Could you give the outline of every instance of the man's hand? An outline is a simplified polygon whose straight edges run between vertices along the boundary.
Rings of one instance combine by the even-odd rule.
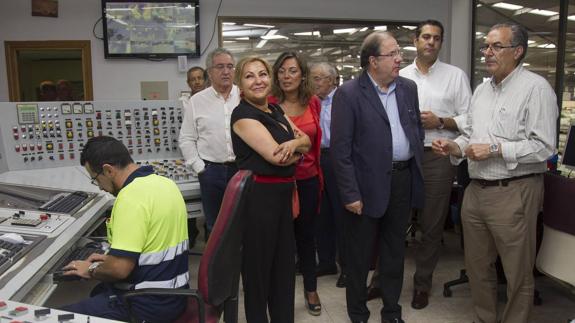
[[[91,277],[88,269],[92,262],[88,261],[76,260],[71,262],[62,269],[66,271],[62,274],[67,276],[71,275],[75,275],[81,277],[81,278],[90,279]]]
[[[424,129],[437,129],[441,124],[438,117],[432,112],[430,111],[422,111],[420,114],[422,125]]]
[[[465,153],[470,160],[478,161],[485,160],[491,157],[492,157],[492,155],[489,150],[490,144],[471,144],[465,149]]]
[[[101,262],[106,260],[107,255],[95,253],[92,254],[85,260],[91,263],[96,262]]]
[[[454,141],[446,139],[437,139],[432,142],[432,148],[435,153],[441,155],[446,156],[453,155],[457,157],[461,157],[462,156],[461,151],[458,145]]]
[[[345,206],[348,211],[355,214],[360,215],[362,214],[362,211],[363,205],[361,201],[355,201],[357,202],[350,203],[346,205]]]

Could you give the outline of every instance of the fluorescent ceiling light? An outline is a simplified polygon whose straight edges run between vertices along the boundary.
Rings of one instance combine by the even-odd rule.
[[[320,37],[321,35],[319,31],[313,31],[311,32],[302,32],[294,33],[294,35],[299,36],[315,36]]]
[[[221,24],[226,25],[236,25],[236,23],[232,22],[224,22]]]
[[[418,27],[415,26],[405,25],[400,26],[406,29],[413,30],[414,30]]]
[[[523,6],[512,4],[507,3],[503,2],[499,2],[492,5],[492,7],[495,7],[510,10],[518,10],[523,8]]]
[[[523,63],[522,66],[526,67],[532,65],[528,63]]]
[[[387,31],[387,26],[375,26],[373,29],[375,30],[386,31]]]
[[[275,26],[271,25],[254,24],[244,24],[244,26],[254,27],[265,28],[272,29],[270,28],[275,28]]]
[[[532,44],[536,42],[537,41],[532,40],[528,40],[528,44]]]
[[[571,15],[570,17],[569,15],[567,19],[573,21],[575,21],[575,15]]]
[[[538,9],[534,9],[530,11],[529,12],[529,13],[544,16],[552,16],[557,15],[560,13],[553,11]]]
[[[281,35],[271,35],[269,36],[265,35],[267,36],[262,36],[259,38],[266,40],[285,39],[289,39],[288,37]]]
[[[551,49],[556,48],[555,44],[548,43],[550,44],[545,44],[537,45],[538,48],[547,48]]]
[[[261,40],[261,42],[260,40],[256,46],[256,48],[262,48],[267,42],[267,40]]]
[[[355,67],[352,65],[343,65],[343,68],[349,68],[353,69]]]
[[[402,48],[404,49],[402,50],[411,51],[416,51],[416,47],[412,46],[407,46]]]
[[[366,31],[368,28],[369,27],[364,27],[362,28],[358,31],[362,32]]]
[[[335,34],[340,34],[347,33],[351,34],[355,33],[358,29],[354,28],[346,28],[342,29],[334,29],[333,32]]]
[[[236,41],[234,40],[225,40],[222,42],[227,43],[236,43]]]
[[[251,38],[247,37],[237,37],[239,38],[235,38],[235,40],[243,40],[241,41],[245,40],[249,40]]]

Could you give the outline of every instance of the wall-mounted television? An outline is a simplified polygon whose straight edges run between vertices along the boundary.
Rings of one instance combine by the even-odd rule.
[[[102,0],[102,15],[104,35],[105,58],[118,58],[135,57],[157,59],[181,56],[200,57],[199,18],[199,5],[198,0]]]

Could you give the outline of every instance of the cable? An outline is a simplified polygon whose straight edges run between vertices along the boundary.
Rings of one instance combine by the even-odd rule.
[[[223,0],[220,0],[215,16],[213,25],[213,29],[212,34],[208,43],[204,50],[200,52],[200,56],[203,56],[209,47],[212,41],[216,32],[216,26],[219,13]]]
[[[93,29],[92,31],[95,38],[100,40],[104,40],[104,38],[102,37],[97,36],[95,31],[97,24],[101,21],[102,21],[103,18],[101,16],[94,24]]]

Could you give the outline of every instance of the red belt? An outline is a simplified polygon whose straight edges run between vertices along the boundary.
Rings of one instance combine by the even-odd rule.
[[[298,217],[300,212],[299,198],[297,188],[295,181],[295,177],[280,177],[276,176],[260,175],[254,174],[253,176],[254,182],[259,183],[264,183],[268,184],[273,183],[294,183],[294,187],[292,195],[292,215],[294,219]]]

